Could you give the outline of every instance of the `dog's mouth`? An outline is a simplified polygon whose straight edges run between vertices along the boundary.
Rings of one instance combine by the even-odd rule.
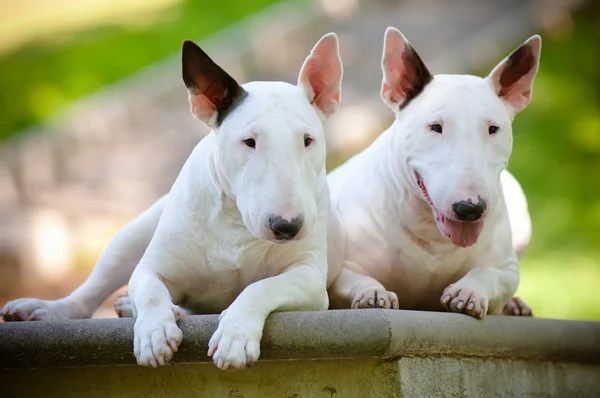
[[[424,198],[431,208],[438,228],[442,234],[450,239],[455,246],[466,248],[476,243],[483,229],[484,221],[470,222],[462,222],[448,217],[438,210],[433,203],[430,197],[425,184],[421,176],[416,172],[414,172],[417,183],[424,197]]]

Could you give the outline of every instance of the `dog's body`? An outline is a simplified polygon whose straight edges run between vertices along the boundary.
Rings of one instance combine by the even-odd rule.
[[[326,252],[329,195],[325,172],[326,151],[323,123],[340,105],[342,68],[336,35],[330,34],[322,38],[304,63],[296,86],[280,82],[253,82],[240,86],[193,43],[185,42],[183,49],[183,77],[188,88],[193,115],[214,128],[194,149],[169,193],[128,225],[111,241],[88,280],[69,297],[56,301],[21,299],[7,304],[3,311],[4,320],[64,319],[90,317],[103,300],[129,279],[129,298],[125,304],[136,317],[134,332],[134,353],[140,365],[161,366],[172,357],[183,337],[175,321],[184,313],[221,313],[219,325],[209,344],[209,354],[220,368],[244,368],[258,359],[264,321],[271,312],[289,310],[326,310],[329,303],[326,291],[328,275]]]
[[[344,235],[341,243],[343,258],[329,258],[330,267],[342,260],[344,269],[330,290],[330,298],[335,307],[367,308],[371,307],[437,310],[447,309],[480,317],[488,313],[500,313],[516,291],[519,279],[517,250],[522,254],[530,237],[530,221],[523,193],[515,179],[505,169],[512,146],[511,122],[514,115],[526,105],[531,95],[531,84],[537,70],[540,42],[537,36],[531,39],[496,68],[486,79],[465,75],[431,75],[414,50],[399,31],[388,27],[384,48],[382,98],[396,113],[396,121],[369,147],[329,174],[332,205],[332,222],[339,222]],[[504,193],[510,197],[515,242],[514,247]]]

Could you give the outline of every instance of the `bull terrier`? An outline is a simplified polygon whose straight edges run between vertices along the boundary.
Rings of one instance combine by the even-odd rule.
[[[330,268],[342,262],[343,270],[328,292],[334,308],[394,308],[428,310],[448,310],[482,318],[487,314],[499,314],[511,299],[519,283],[519,255],[525,250],[530,239],[531,227],[527,205],[521,186],[506,169],[512,148],[512,120],[531,100],[533,81],[538,69],[542,38],[533,36],[500,63],[484,78],[468,75],[432,75],[412,46],[396,28],[386,29],[382,61],[383,77],[381,97],[396,115],[394,123],[369,147],[329,174],[332,209],[331,223],[337,223],[342,235],[336,242],[330,237]],[[506,312],[527,314],[528,309],[519,299],[512,299]]]
[[[182,52],[183,79],[188,90],[192,114],[213,129],[194,149],[168,194],[135,219],[114,237],[101,256],[87,281],[69,296],[55,301],[20,299],[8,303],[1,312],[5,321],[88,318],[107,297],[129,280],[129,304],[134,316],[134,353],[139,365],[158,367],[171,359],[184,337],[176,322],[185,313],[221,313],[218,328],[210,340],[208,354],[219,368],[243,368],[258,360],[264,323],[270,312],[292,310],[326,310],[328,306],[327,285],[334,277],[328,274],[326,246],[329,198],[325,167],[326,151],[323,122],[338,109],[341,98],[342,67],[337,36],[331,33],[324,36],[315,46],[301,68],[297,85],[280,82],[251,82],[241,86],[192,41],[184,42]]]

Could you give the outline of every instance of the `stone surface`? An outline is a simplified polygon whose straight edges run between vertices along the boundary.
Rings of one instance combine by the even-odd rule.
[[[184,342],[170,365],[155,370],[136,366],[132,353],[133,319],[75,321],[55,323],[32,322],[0,324],[0,384],[2,397],[122,397],[129,396],[162,397],[422,397],[448,396],[493,397],[499,396],[532,397],[595,397],[600,389],[600,322],[580,322],[495,316],[489,316],[481,321],[459,314],[385,310],[348,310],[340,311],[278,313],[270,316],[264,331],[261,360],[250,369],[242,371],[220,371],[206,357],[208,339],[217,326],[217,315],[189,316],[180,322],[184,335]]]
[[[369,309],[314,312],[292,312],[272,314],[267,320],[261,346],[261,359],[266,360],[334,359],[352,358],[447,357],[499,358],[600,364],[600,322],[584,322],[496,316],[488,316],[481,321],[461,314]],[[133,364],[133,319],[99,319],[61,322],[25,322],[0,324],[0,369]],[[209,340],[217,325],[217,315],[198,315],[185,317],[179,324],[184,334],[183,342],[172,362],[205,362],[210,360],[206,355]]]
[[[152,397],[265,398],[328,398],[355,397],[359,398],[374,397],[381,398],[401,396],[400,387],[397,381],[398,369],[396,362],[384,362],[374,359],[354,360],[305,361],[289,362],[259,362],[251,368],[241,371],[223,371],[208,363],[180,364],[157,369],[151,369],[133,366],[46,369],[42,371],[22,370],[0,373],[1,393],[5,398],[73,397],[82,398]]]
[[[600,367],[587,364],[473,358],[400,358],[399,363],[399,382],[403,396],[410,397],[547,397],[598,397],[600,386],[598,379]]]

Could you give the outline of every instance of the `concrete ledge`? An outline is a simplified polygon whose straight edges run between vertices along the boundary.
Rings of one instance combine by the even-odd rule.
[[[267,321],[261,347],[261,360],[352,359],[418,357],[422,358],[451,357],[571,362],[593,365],[600,364],[600,322],[587,322],[491,316],[482,321],[458,314],[384,310],[352,310],[348,311],[303,312],[272,314]],[[0,369],[14,369],[135,364],[132,352],[133,319],[99,319],[50,323],[44,322],[0,323]],[[211,360],[206,356],[208,342],[218,323],[217,315],[188,316],[180,322],[185,340],[171,362],[207,362]]]

